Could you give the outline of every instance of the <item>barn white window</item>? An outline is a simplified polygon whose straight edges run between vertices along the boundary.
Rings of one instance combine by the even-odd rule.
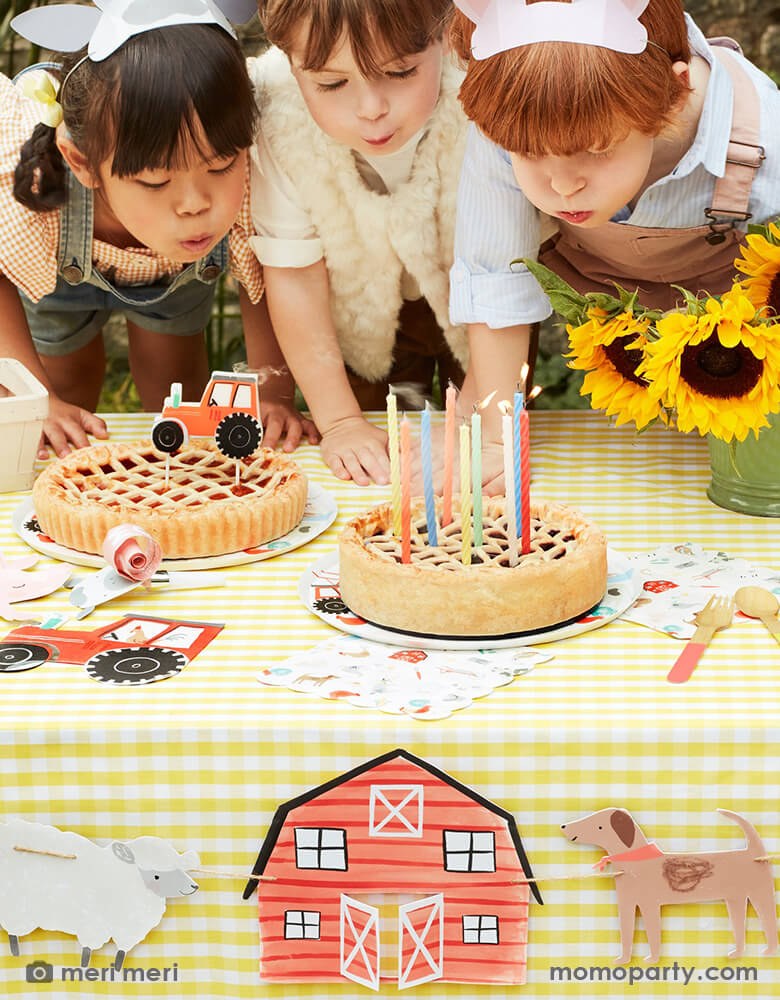
[[[422,785],[388,785],[372,785],[370,789],[369,824],[369,835],[373,837],[399,837],[420,838],[423,834],[423,802],[424,790]]]
[[[498,917],[494,915],[463,915],[462,919],[463,931],[463,944],[498,944]]]
[[[284,937],[288,939],[320,939],[320,924],[321,914],[316,911],[307,911],[287,910],[285,914]]]
[[[345,829],[327,828],[295,828],[296,866],[301,869],[347,870],[347,856],[346,833]]]
[[[495,837],[492,831],[443,830],[444,866],[446,871],[461,872],[492,872],[496,870],[495,859]]]

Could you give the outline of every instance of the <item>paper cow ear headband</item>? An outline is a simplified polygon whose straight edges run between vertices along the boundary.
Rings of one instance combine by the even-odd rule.
[[[29,10],[14,17],[11,22],[12,28],[26,39],[45,48],[61,52],[76,52],[88,43],[88,58],[97,62],[107,58],[133,36],[153,29],[181,24],[216,24],[235,38],[231,24],[247,21],[257,9],[256,0],[94,0],[94,5],[58,4]]]
[[[472,54],[475,59],[481,60],[519,46],[549,41],[587,44],[625,53],[636,54],[643,52],[648,44],[647,31],[638,19],[648,5],[649,0],[574,0],[567,4],[545,1],[529,4],[524,0],[454,0],[455,4],[476,26],[472,39]]]

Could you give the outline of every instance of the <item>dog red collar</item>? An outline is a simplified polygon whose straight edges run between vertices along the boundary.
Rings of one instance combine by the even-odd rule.
[[[626,852],[610,855],[605,855],[592,867],[602,872],[608,862],[625,861],[636,861],[647,860],[662,856],[662,851],[653,843],[649,843],[638,848]]]

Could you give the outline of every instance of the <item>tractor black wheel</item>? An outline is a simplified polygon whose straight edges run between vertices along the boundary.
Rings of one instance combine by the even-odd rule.
[[[22,642],[6,642],[0,644],[0,673],[21,672],[39,667],[51,657],[51,651],[44,646]]]
[[[155,447],[161,452],[170,454],[179,450],[185,442],[185,432],[182,426],[177,421],[171,420],[163,420],[154,425],[152,432],[152,441]]]
[[[229,458],[234,459],[246,458],[253,454],[258,447],[262,438],[262,427],[259,421],[249,413],[237,412],[228,415],[218,424],[215,437],[217,445],[222,454]]]
[[[179,673],[187,664],[187,658],[179,651],[157,647],[129,647],[115,650],[107,650],[92,657],[85,665],[87,673],[96,681],[121,685],[131,685],[146,684],[165,679]]]

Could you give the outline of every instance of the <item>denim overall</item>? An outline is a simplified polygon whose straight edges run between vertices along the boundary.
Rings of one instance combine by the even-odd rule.
[[[68,200],[61,210],[57,284],[54,291],[35,304],[20,292],[36,349],[41,355],[64,355],[76,351],[94,339],[112,313],[120,312],[141,328],[163,334],[191,335],[203,330],[209,319],[217,280],[229,265],[228,236],[224,237],[204,258],[183,267],[182,271],[170,280],[150,285],[118,287],[93,267],[92,256],[94,216],[93,190],[83,187],[68,170]]]

